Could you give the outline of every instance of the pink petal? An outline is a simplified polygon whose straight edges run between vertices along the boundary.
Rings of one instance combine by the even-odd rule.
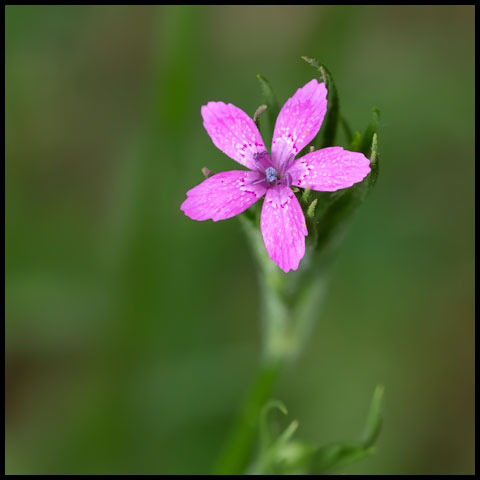
[[[249,184],[263,176],[260,173],[248,171],[228,171],[216,174],[208,178],[187,192],[187,198],[180,207],[183,212],[189,217],[195,220],[204,220],[211,219],[215,221],[226,219],[241,213],[249,207],[265,194],[266,188],[263,183],[255,185]]]
[[[361,153],[344,150],[342,147],[330,147],[309,153],[303,157],[295,161],[288,170],[292,180],[293,185],[304,188],[308,186],[313,190],[326,191],[335,191],[339,189],[350,187],[355,183],[362,181],[370,171],[370,161]]]
[[[283,270],[287,272],[291,269],[296,270],[300,261],[303,257],[305,252],[305,237],[308,233],[305,223],[305,219],[300,205],[292,190],[284,185],[278,185],[268,189],[264,202],[261,214],[261,229],[266,249],[271,259]]]
[[[314,79],[298,90],[284,105],[278,116],[275,127],[272,144],[272,159],[274,164],[277,168],[281,168],[282,164],[288,159],[291,154],[295,155],[311,141],[313,140],[320,128],[327,109],[327,91],[324,83],[320,83]]]
[[[266,151],[262,138],[253,120],[243,111],[234,105],[221,102],[210,102],[201,108],[201,112],[204,126],[216,146],[227,155],[241,164],[253,170],[255,167],[254,154]]]

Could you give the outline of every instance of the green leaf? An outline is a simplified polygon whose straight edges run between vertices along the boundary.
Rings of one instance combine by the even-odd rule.
[[[297,420],[293,420],[277,439],[276,444],[277,442],[277,447],[285,445],[291,438],[297,429],[298,427],[298,422]]]
[[[246,473],[252,475],[287,474],[301,474],[308,473],[311,463],[312,457],[316,450],[315,446],[302,442],[291,440],[298,427],[298,422],[294,420],[278,435],[273,435],[268,424],[268,416],[271,411],[275,409],[280,410],[283,414],[287,414],[287,410],[284,404],[277,400],[269,400],[262,409],[260,416],[260,450],[257,458],[249,467]]]
[[[377,161],[378,151],[378,134],[374,132],[372,139],[370,158],[371,167],[372,166],[376,165]]]
[[[370,153],[370,148],[372,144],[374,134],[378,132],[380,117],[380,112],[375,106],[372,110],[372,116],[370,121],[366,129],[361,142],[359,151],[363,153],[364,155],[368,156]]]
[[[377,181],[379,169],[378,154],[378,137],[376,133],[373,133],[370,147],[366,150],[370,150],[371,171],[362,182],[356,184],[350,188],[339,190],[330,194],[328,201],[322,204],[321,213],[317,216],[318,220],[316,224],[317,242],[316,249],[320,250],[324,249],[331,240],[339,238],[337,234],[341,229],[345,228],[353,213],[356,208],[361,205],[373,188]]]
[[[315,208],[319,199],[315,198],[308,207],[307,212],[307,217],[311,219],[313,219],[315,214]]]
[[[314,454],[312,463],[311,472],[313,474],[323,474],[327,471],[335,467],[339,467],[365,458],[371,455],[376,451],[372,448],[364,448],[363,444],[349,443],[335,443],[319,448]]]
[[[384,388],[378,385],[374,392],[367,417],[365,428],[361,440],[357,442],[336,442],[320,447],[316,447],[310,444],[292,440],[293,435],[298,427],[298,422],[294,420],[289,425],[282,433],[275,438],[270,431],[268,423],[268,414],[274,409],[279,409],[282,413],[287,414],[286,406],[278,400],[269,400],[261,411],[260,420],[260,434],[261,446],[257,460],[247,469],[247,474],[323,474],[331,469],[340,467],[365,458],[375,453],[376,449],[373,445],[379,434],[382,422],[382,403]]]
[[[378,143],[378,137],[377,133],[374,133],[371,142],[371,146],[366,150],[370,152],[370,162],[371,172],[367,176],[361,183],[357,184],[352,188],[355,195],[359,204],[365,200],[368,195],[375,185],[378,178],[379,170]]]
[[[364,446],[368,448],[373,445],[377,438],[380,432],[382,424],[382,403],[383,399],[384,387],[379,385],[376,388],[373,395],[367,419],[363,437],[363,442]]]
[[[260,436],[260,446],[262,451],[265,451],[273,442],[273,437],[268,421],[268,416],[271,411],[275,409],[279,410],[285,415],[289,414],[286,407],[280,400],[271,399],[263,406],[260,416],[260,426],[259,430]]]
[[[364,432],[360,442],[342,442],[334,443],[318,448],[313,456],[312,465],[312,473],[319,474],[325,473],[325,471],[357,461],[372,455],[376,451],[373,445],[379,435],[382,423],[382,403],[384,388],[378,385],[375,390],[372,398]]]
[[[266,78],[258,74],[257,79],[259,80],[263,96],[267,107],[266,111],[267,115],[266,115],[268,122],[268,127],[265,132],[264,141],[266,145],[270,145],[275,125],[276,119],[280,110],[278,101],[276,96],[270,84]]]
[[[305,203],[309,203],[308,202],[310,195],[311,190],[309,185],[307,185],[307,187],[303,190],[302,197],[302,198]]]
[[[337,90],[333,80],[333,78],[326,66],[313,59],[302,55],[302,59],[318,70],[320,74],[320,79],[324,82],[327,89],[327,111],[320,132],[314,140],[314,144],[317,149],[333,146],[336,134],[339,117],[339,100]]]

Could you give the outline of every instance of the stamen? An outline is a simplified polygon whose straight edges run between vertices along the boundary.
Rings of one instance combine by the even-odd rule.
[[[256,185],[266,181],[266,178],[264,177],[261,178],[254,181],[250,182],[250,185]]]
[[[286,173],[284,179],[285,177],[286,186],[289,187],[292,185],[292,177],[288,172]]]
[[[271,183],[277,180],[277,172],[275,168],[273,167],[269,167],[265,170],[266,180],[270,183]]]
[[[281,169],[282,173],[286,172],[293,162],[295,157],[295,154],[291,153],[289,156],[283,164]]]

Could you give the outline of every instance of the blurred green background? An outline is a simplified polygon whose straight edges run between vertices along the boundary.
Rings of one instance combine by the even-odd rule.
[[[354,439],[362,428],[375,384],[385,385],[385,419],[376,456],[342,469],[339,473],[404,474],[470,474],[474,472],[474,6],[427,6],[423,7],[261,6],[155,7],[149,6],[6,6],[6,472],[10,474],[121,473],[209,473],[224,440],[233,415],[258,365],[260,348],[259,305],[255,268],[237,220],[195,223],[178,210],[187,190],[202,180],[201,166],[217,171],[237,168],[235,163],[215,148],[202,126],[200,106],[210,100],[230,101],[250,114],[263,102],[255,74],[267,76],[282,103],[316,74],[299,56],[313,56],[326,64],[336,80],[343,113],[354,129],[364,130],[373,105],[381,109],[383,123],[378,137],[382,168],[376,189],[357,213],[333,267],[329,295],[303,356],[282,376],[274,395],[288,405],[290,418],[300,422],[297,438],[316,443]]]

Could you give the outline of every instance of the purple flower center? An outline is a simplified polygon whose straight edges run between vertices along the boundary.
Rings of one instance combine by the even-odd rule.
[[[268,167],[265,171],[266,178],[267,182],[272,183],[277,180],[277,172],[275,168],[273,167]]]
[[[280,172],[274,167],[267,151],[254,153],[253,158],[255,162],[257,171],[263,174],[263,177],[252,182],[252,185],[258,184],[266,181],[271,186],[277,182],[284,183],[288,188],[291,184],[291,175],[286,171],[292,163],[294,158],[293,154],[285,161],[281,168]]]

